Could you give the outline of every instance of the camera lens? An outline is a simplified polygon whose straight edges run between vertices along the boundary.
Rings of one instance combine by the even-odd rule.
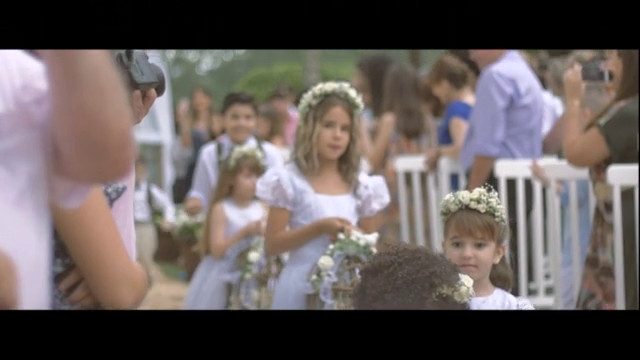
[[[165,90],[165,78],[162,69],[158,66],[154,64],[151,64],[151,68],[152,67],[154,72],[158,78],[159,82],[155,89],[158,97],[162,96],[164,94]]]

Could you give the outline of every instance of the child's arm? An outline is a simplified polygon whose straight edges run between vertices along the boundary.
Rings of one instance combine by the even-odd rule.
[[[382,214],[379,213],[373,216],[360,218],[358,224],[363,233],[368,234],[373,233],[377,231],[382,220]]]
[[[206,211],[210,194],[215,191],[218,174],[215,166],[209,162],[210,151],[215,151],[215,148],[221,144],[216,144],[214,148],[203,146],[198,156],[192,180],[191,187],[186,197],[184,207],[185,211],[191,215],[195,215],[204,210]],[[213,160],[217,161],[217,157]]]
[[[370,149],[367,149],[365,153],[372,169],[377,170],[383,166],[391,140],[395,126],[395,116],[392,114],[384,114],[380,120],[375,140]]]
[[[79,208],[70,210],[52,204],[53,217],[56,227],[61,239],[66,245],[73,260],[84,279],[91,293],[99,303],[108,308],[121,308],[126,309],[135,308],[142,300],[146,294],[148,287],[147,275],[141,265],[131,259],[127,253],[124,243],[121,238],[103,193],[102,187],[94,187],[85,201]]]
[[[17,283],[15,267],[12,261],[4,252],[0,251],[0,310],[5,310],[14,309],[17,305]]]
[[[149,183],[148,184],[151,188],[152,202],[155,208],[163,210],[164,221],[161,225],[164,231],[168,231],[175,222],[175,208],[173,203],[166,194],[159,188],[155,184]]]
[[[210,229],[209,242],[210,254],[217,259],[223,258],[227,250],[236,243],[248,236],[262,233],[262,220],[253,221],[240,229],[229,237],[225,239],[226,224],[227,220],[222,203],[223,202],[218,202],[214,207],[208,221],[210,221]]]
[[[265,238],[265,251],[268,256],[277,255],[300,247],[309,241],[323,234],[328,234],[334,240],[338,233],[352,227],[349,221],[343,218],[335,217],[325,218],[294,230],[286,230],[290,217],[291,212],[286,209],[277,207],[270,207]]]

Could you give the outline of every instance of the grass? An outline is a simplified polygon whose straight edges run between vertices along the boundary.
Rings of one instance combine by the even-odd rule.
[[[184,271],[181,267],[174,263],[164,262],[157,262],[158,265],[166,276],[172,279],[184,281],[185,277],[185,275]]]

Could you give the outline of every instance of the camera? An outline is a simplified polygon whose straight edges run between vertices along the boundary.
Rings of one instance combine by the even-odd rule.
[[[162,69],[158,66],[149,62],[148,56],[144,51],[136,50],[125,50],[116,52],[115,57],[116,62],[125,73],[128,81],[129,87],[134,90],[138,89],[144,91],[151,89],[155,89],[159,98],[165,92],[165,78]]]
[[[582,77],[584,81],[599,82],[610,82],[613,77],[611,71],[605,69],[602,59],[595,59],[582,64]]]

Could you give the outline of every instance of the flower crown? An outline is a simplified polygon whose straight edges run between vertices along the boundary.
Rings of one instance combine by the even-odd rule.
[[[311,110],[315,106],[328,95],[334,94],[347,101],[352,109],[354,119],[358,118],[364,107],[363,101],[361,96],[348,82],[324,82],[316,85],[306,92],[302,97],[299,103],[298,108],[300,118],[304,119]]]
[[[447,194],[441,204],[441,216],[444,223],[448,218],[459,210],[467,208],[475,210],[483,214],[491,214],[497,223],[506,224],[505,210],[500,200],[496,191],[488,184],[483,187],[479,187],[470,192],[466,190],[463,190]]]
[[[257,147],[247,146],[235,146],[232,151],[227,160],[227,168],[231,170],[235,168],[239,159],[243,157],[248,156],[255,158],[264,169],[265,164],[264,161],[264,154]]]
[[[459,280],[454,287],[452,287],[445,285],[441,287],[436,291],[435,296],[443,295],[451,297],[458,303],[468,303],[474,295],[473,283],[474,283],[473,279],[467,275],[459,273]]]

